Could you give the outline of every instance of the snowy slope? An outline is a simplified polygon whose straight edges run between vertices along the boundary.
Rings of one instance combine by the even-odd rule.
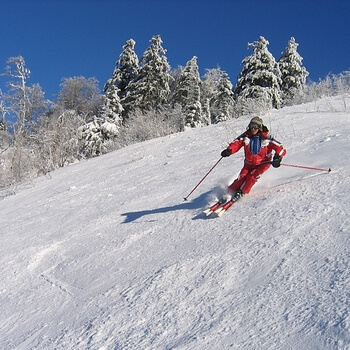
[[[223,159],[185,203],[183,199],[220,157],[220,153],[232,139],[244,130],[250,118],[243,118],[130,146],[112,153],[52,172],[52,179],[40,178],[17,194],[0,201],[1,218],[0,275],[0,349],[189,349],[193,350],[214,349],[299,349],[350,349],[350,264],[349,260],[350,246],[349,196],[350,178],[350,96],[333,98],[275,111],[263,117],[273,134],[288,150],[284,163],[331,168],[331,173],[284,167],[269,170],[251,192],[221,218],[204,218],[202,211],[240,170],[243,159],[242,153]]]

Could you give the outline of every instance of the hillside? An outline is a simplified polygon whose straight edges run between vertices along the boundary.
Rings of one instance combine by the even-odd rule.
[[[184,198],[220,157],[220,153],[232,139],[245,129],[250,118],[243,118],[138,144],[52,172],[51,179],[45,177],[37,178],[34,185],[23,186],[17,194],[0,201],[1,252],[0,349],[105,349],[182,349],[201,350],[208,349],[271,350],[350,349],[350,263],[349,178],[350,168],[350,96],[338,97],[273,111],[263,118],[274,136],[289,150],[283,162],[332,169],[330,173],[287,167],[269,170],[251,192],[221,218],[205,218],[201,212],[240,170],[243,162],[243,153],[223,159],[185,203]]]

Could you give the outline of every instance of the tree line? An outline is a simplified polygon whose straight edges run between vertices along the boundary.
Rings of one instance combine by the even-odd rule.
[[[218,68],[208,69],[202,78],[200,75],[196,56],[192,57],[185,65],[172,69],[168,62],[161,37],[157,35],[151,38],[149,46],[139,60],[135,52],[135,43],[133,39],[127,40],[111,75],[101,93],[96,78],[75,77],[63,78],[56,100],[47,101],[39,84],[29,85],[30,72],[22,56],[9,58],[3,76],[8,78],[8,91],[0,91],[0,188],[14,188],[18,183],[41,174],[48,175],[52,170],[86,158],[97,156],[129,144],[219,122],[249,114],[263,113],[270,109],[308,101],[349,87],[349,72],[315,83],[305,84],[308,73],[297,50],[298,45],[292,36],[277,62],[268,49],[269,42],[263,37],[248,45],[254,52],[242,60],[242,69],[234,86],[227,73]]]

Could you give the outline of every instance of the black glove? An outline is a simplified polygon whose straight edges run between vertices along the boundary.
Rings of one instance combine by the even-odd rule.
[[[282,159],[282,157],[281,157],[277,154],[275,154],[272,161],[272,166],[276,168],[280,167]]]
[[[222,157],[227,157],[231,155],[231,150],[230,149],[226,149],[222,151],[221,154]]]

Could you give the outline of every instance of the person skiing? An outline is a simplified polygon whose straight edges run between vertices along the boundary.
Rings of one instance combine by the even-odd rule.
[[[269,131],[260,117],[255,117],[251,119],[246,131],[235,139],[226,149],[221,152],[221,157],[227,157],[237,152],[243,147],[245,156],[244,165],[240,172],[238,177],[228,186],[228,197],[232,197],[231,200],[236,201],[244,195],[249,193],[253,186],[263,174],[269,169],[271,165],[276,168],[280,166],[282,159],[286,154],[286,150],[282,144],[269,135]]]

